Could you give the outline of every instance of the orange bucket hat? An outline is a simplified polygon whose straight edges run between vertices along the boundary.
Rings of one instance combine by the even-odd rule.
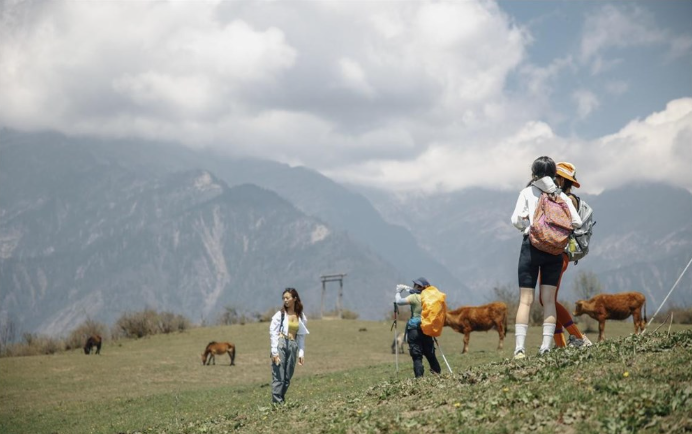
[[[569,180],[572,181],[574,187],[579,189],[580,185],[576,178],[576,169],[574,165],[568,162],[559,162],[556,166],[557,175]]]

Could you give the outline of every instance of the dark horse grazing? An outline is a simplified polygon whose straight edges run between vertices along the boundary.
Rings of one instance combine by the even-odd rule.
[[[95,354],[100,354],[100,351],[102,343],[102,339],[100,335],[93,335],[88,337],[85,344],[84,349],[84,354],[90,354],[93,348],[96,348]]]
[[[226,353],[229,355],[231,363],[229,364],[232,366],[234,365],[235,353],[235,347],[232,343],[226,342],[219,342],[211,341],[207,346],[204,352],[201,356],[203,366],[204,365],[209,365],[212,361],[215,366],[215,355],[220,355]]]

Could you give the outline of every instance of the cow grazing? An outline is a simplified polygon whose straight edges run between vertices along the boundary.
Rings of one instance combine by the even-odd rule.
[[[494,302],[480,306],[463,306],[446,313],[445,325],[464,335],[464,344],[462,353],[467,353],[470,336],[471,331],[487,331],[494,328],[498,331],[499,337],[498,351],[503,348],[503,342],[507,326],[507,305],[502,302]]]
[[[397,351],[397,345],[398,347],[398,352],[399,354],[403,354],[404,350],[404,342],[406,342],[406,333],[397,333],[396,338],[392,341],[391,350],[392,354],[395,354]]]
[[[230,361],[230,365],[233,366],[235,357],[235,347],[232,343],[226,342],[219,342],[211,341],[207,346],[204,352],[201,356],[203,366],[204,365],[208,365],[213,362],[215,366],[215,355],[220,355],[225,353],[229,355]]]
[[[102,339],[100,335],[92,335],[87,338],[84,348],[84,353],[87,355],[91,354],[91,353],[94,348],[96,349],[95,354],[100,354],[100,351],[102,343]]]
[[[603,341],[605,337],[604,333],[605,323],[606,319],[623,320],[631,316],[633,317],[635,333],[636,334],[644,330],[646,323],[646,308],[644,295],[638,292],[627,292],[616,294],[599,294],[588,300],[581,300],[577,301],[574,313],[575,316],[586,314],[599,322],[599,342]]]

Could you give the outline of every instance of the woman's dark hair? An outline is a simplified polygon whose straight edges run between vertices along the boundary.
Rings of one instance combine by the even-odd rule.
[[[531,184],[534,181],[542,178],[546,176],[553,178],[555,178],[556,174],[556,165],[553,159],[547,156],[541,156],[535,160],[532,164],[531,168],[532,174],[532,179],[527,186]]]
[[[569,179],[560,177],[564,180],[563,181],[562,191],[569,191],[572,187],[574,182]]]
[[[294,288],[287,288],[283,291],[282,296],[287,293],[290,293],[295,300],[294,306],[294,310],[295,312],[297,317],[300,318],[302,314],[303,310],[303,306],[298,293],[296,289]],[[286,312],[285,311],[285,307],[282,307],[282,311]]]

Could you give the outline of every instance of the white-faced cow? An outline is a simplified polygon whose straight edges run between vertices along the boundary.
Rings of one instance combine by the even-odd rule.
[[[645,299],[644,295],[638,292],[627,292],[616,294],[599,294],[588,300],[580,300],[576,302],[574,314],[576,316],[586,314],[599,322],[599,337],[598,342],[603,341],[605,337],[604,333],[605,323],[606,319],[623,320],[631,316],[633,317],[635,334],[643,331],[646,325],[646,316]]]
[[[396,338],[392,341],[391,350],[392,354],[394,354],[398,351],[398,354],[403,354],[404,350],[404,342],[406,342],[406,333],[399,332],[398,334],[397,332]]]
[[[464,335],[464,344],[462,353],[467,353],[470,336],[471,331],[487,331],[494,328],[498,331],[499,337],[498,351],[502,349],[507,325],[507,305],[502,302],[495,302],[480,306],[464,306],[452,311],[447,311],[445,325]]]

